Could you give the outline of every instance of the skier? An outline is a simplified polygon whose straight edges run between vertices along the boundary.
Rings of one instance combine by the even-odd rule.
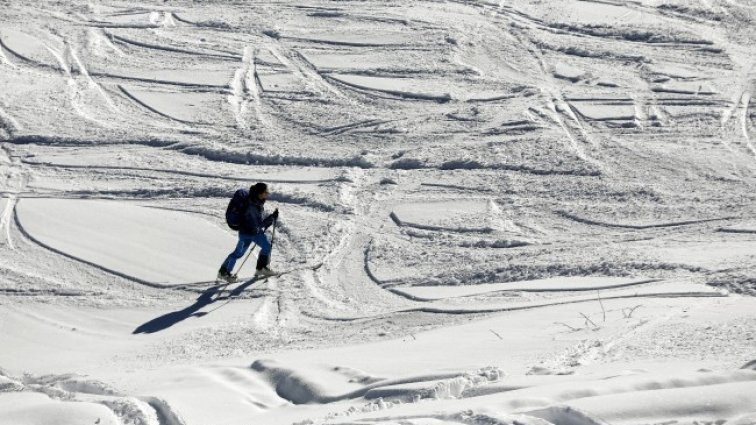
[[[255,277],[267,277],[277,274],[269,268],[269,260],[272,246],[264,231],[278,219],[278,209],[264,218],[264,205],[269,195],[267,184],[259,182],[250,187],[249,191],[242,189],[238,190],[231,201],[226,215],[229,226],[239,231],[238,235],[239,240],[235,249],[225,260],[218,273],[218,278],[230,282],[236,281],[236,276],[231,274],[238,259],[242,257],[253,242],[260,247],[257,264]],[[236,220],[230,217],[239,216]],[[237,220],[238,223],[231,223]]]

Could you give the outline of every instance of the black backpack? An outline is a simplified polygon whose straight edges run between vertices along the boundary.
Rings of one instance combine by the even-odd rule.
[[[228,205],[226,212],[226,222],[229,227],[234,230],[239,230],[243,224],[244,216],[249,205],[249,195],[247,191],[243,189],[240,189],[235,192]]]

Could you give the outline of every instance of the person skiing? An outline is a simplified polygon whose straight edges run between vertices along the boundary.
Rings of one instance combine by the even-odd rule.
[[[241,205],[237,206],[240,223],[231,227],[238,228],[238,242],[234,251],[230,253],[219,269],[218,278],[230,282],[236,281],[236,276],[231,274],[238,259],[243,256],[253,242],[261,248],[257,260],[256,277],[264,277],[276,275],[269,267],[269,262],[272,246],[264,231],[278,219],[278,209],[269,215],[265,216],[264,205],[269,195],[267,184],[260,182],[250,187],[249,191],[242,189],[236,192],[227,212],[227,221],[229,217],[229,212],[233,207],[237,198],[241,199]]]

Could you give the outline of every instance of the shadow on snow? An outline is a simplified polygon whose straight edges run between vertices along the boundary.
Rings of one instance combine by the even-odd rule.
[[[222,307],[234,299],[238,297],[250,286],[257,280],[255,279],[250,279],[234,289],[226,295],[222,297],[224,285],[215,285],[203,291],[193,304],[183,309],[165,314],[155,318],[137,327],[131,334],[149,334],[162,331],[182,321],[191,317],[202,317]],[[200,311],[201,309],[219,301],[226,301],[226,302],[209,311]]]

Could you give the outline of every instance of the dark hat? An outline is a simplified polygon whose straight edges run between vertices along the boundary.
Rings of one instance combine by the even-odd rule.
[[[257,196],[267,191],[267,187],[268,188],[266,183],[258,182],[250,187],[250,196]]]

